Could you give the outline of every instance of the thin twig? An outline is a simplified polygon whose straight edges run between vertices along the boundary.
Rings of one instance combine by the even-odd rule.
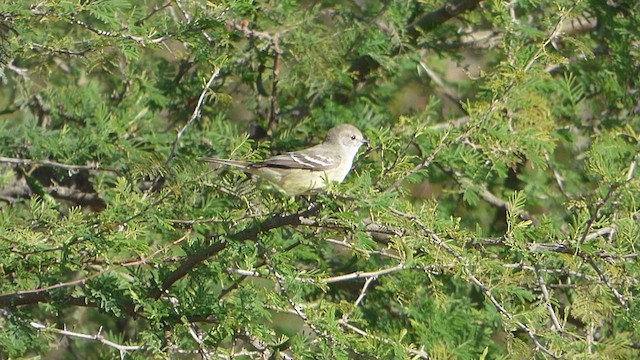
[[[127,352],[140,350],[144,349],[144,345],[122,345],[108,340],[101,334],[102,330],[102,326],[95,335],[84,334],[56,328],[47,326],[41,323],[35,321],[31,321],[30,325],[38,331],[56,333],[64,336],[78,338],[88,340],[96,341],[106,346],[111,347],[119,351],[122,359]]]
[[[307,315],[303,312],[302,307],[297,304],[288,293],[288,292],[284,285],[285,281],[283,276],[273,269],[271,269],[279,289],[297,315],[317,336],[322,338],[326,338],[331,344],[336,345],[337,343],[331,334],[327,333],[326,334],[318,328],[315,324],[311,322]]]
[[[424,161],[423,161],[394,182],[391,186],[384,190],[384,192],[388,192],[393,190],[400,186],[404,182],[406,178],[418,172],[424,168],[426,168],[433,162],[435,158],[446,146],[451,144],[446,140],[449,135],[449,130],[441,136],[440,141],[438,145]]]
[[[320,280],[325,283],[328,284],[339,282],[361,279],[373,278],[405,269],[405,265],[401,263],[399,265],[389,268],[382,269],[377,271],[368,272],[364,272],[360,271],[342,275],[332,277]]]
[[[640,156],[640,154],[636,154],[630,164],[629,167],[626,178],[627,181],[629,181],[633,178],[635,170],[637,166],[638,159]]]
[[[278,121],[279,109],[277,99],[278,87],[279,79],[278,75],[279,75],[281,60],[281,51],[278,44],[278,34],[275,34],[272,39],[271,43],[275,53],[273,61],[272,80],[272,89],[269,98],[270,107],[269,108],[268,124],[269,130],[274,130],[277,126]]]
[[[144,264],[148,263],[152,258],[161,253],[165,252],[169,249],[179,244],[186,239],[187,239],[191,232],[191,230],[187,230],[185,234],[171,243],[155,251],[149,255],[143,258],[137,260],[133,260],[122,262],[119,265],[123,267],[127,267]]]
[[[173,159],[177,153],[180,141],[185,132],[192,123],[196,120],[200,118],[201,114],[201,109],[204,103],[207,94],[213,82],[218,76],[221,70],[218,66],[214,71],[205,85],[199,97],[198,101],[190,119],[187,122],[179,131],[174,142],[171,152],[168,157],[167,161],[167,165],[170,164]]]
[[[538,48],[536,52],[524,68],[523,71],[526,72],[531,68],[540,57],[545,50],[547,46],[559,36],[563,29],[563,24],[567,16],[570,14],[577,4],[577,2],[569,9],[561,14],[552,31],[543,44]]]
[[[446,84],[444,80],[433,70],[429,67],[423,61],[419,61],[418,67],[424,70],[426,74],[437,86],[441,88],[446,97],[455,105],[458,110],[467,115],[469,114],[462,105],[461,98],[459,94],[456,91]]]
[[[576,256],[580,250],[581,245],[583,244],[590,232],[594,223],[595,223],[599,216],[600,211],[606,204],[613,194],[617,187],[613,185],[610,185],[605,197],[597,202],[592,214],[590,218],[588,219],[581,237],[578,242],[575,249]]]
[[[266,213],[257,213],[255,214],[246,214],[237,218],[233,219],[212,218],[206,219],[193,219],[189,220],[177,219],[168,219],[171,223],[190,225],[198,224],[219,223],[229,223],[236,224],[242,220],[253,219],[269,215]]]
[[[233,20],[229,25],[229,26],[242,33],[247,38],[259,39],[268,41],[267,49],[271,49],[273,53],[272,82],[269,98],[268,125],[269,132],[276,128],[280,111],[278,106],[277,99],[279,80],[279,75],[281,64],[281,57],[283,52],[279,44],[279,40],[282,33],[271,34],[251,29],[247,21],[238,22]]]
[[[13,59],[6,64],[6,68],[13,71],[25,81],[29,79],[28,74],[28,69],[26,68],[21,68],[15,65],[13,61],[15,60]]]
[[[274,359],[273,352],[266,343],[255,336],[250,334],[248,331],[244,330],[239,336],[252,346],[263,356],[259,357],[262,359]],[[280,359],[285,360],[293,360],[293,358],[281,351],[278,354]],[[241,354],[236,354],[238,358]],[[250,358],[256,359],[256,356]]]
[[[449,121],[447,122],[439,123],[429,126],[429,129],[434,130],[443,130],[451,128],[458,128],[466,124],[471,120],[470,116],[464,116]]]
[[[370,277],[365,280],[365,281],[358,297],[354,303],[354,308],[358,307],[359,305],[364,299],[367,293],[367,291],[370,285],[377,277]]]
[[[545,306],[549,312],[552,323],[556,331],[563,331],[562,327],[559,322],[554,309],[550,301],[549,293],[545,283],[542,277],[538,263],[534,263],[534,267],[537,280],[540,287],[542,291],[545,303]]]
[[[377,255],[394,259],[401,260],[401,257],[397,255],[381,251],[367,250],[356,247],[349,243],[344,241],[328,238],[322,240],[335,245],[336,245],[348,248],[358,253],[363,254],[369,256],[373,255]]]
[[[30,45],[33,50],[37,50],[41,51],[44,50],[54,53],[62,55],[73,56],[83,56],[91,52],[96,50],[96,48],[90,48],[82,50],[57,49],[49,46],[35,43],[31,43]]]
[[[351,324],[345,319],[339,320],[339,324],[343,327],[355,333],[367,338],[371,338],[383,343],[396,345],[396,343],[388,339],[379,337],[371,334]],[[403,345],[406,352],[420,359],[430,359],[430,356],[425,352],[423,348],[419,349],[420,350],[407,347]]]
[[[587,326],[586,327],[587,329],[586,334],[587,348],[587,352],[590,356],[592,353],[593,345],[594,341],[595,327],[592,321],[591,320]]]
[[[175,0],[176,5],[188,24],[192,24],[192,18],[190,14],[185,10],[180,0]],[[202,30],[202,34],[205,39],[211,44],[215,42],[213,38],[206,32]]]
[[[623,306],[623,307],[628,313],[630,310],[625,300],[623,295],[619,293],[617,289],[610,283],[608,279],[597,265],[594,259],[590,255],[586,254],[582,254],[582,256],[598,275],[603,283],[607,286],[614,295],[619,304]]]
[[[484,184],[476,186],[470,179],[466,178],[460,173],[456,171],[451,171],[443,170],[448,175],[455,181],[461,185],[471,188],[477,188],[479,196],[486,202],[491,205],[502,209],[509,210],[509,203],[506,201],[500,198],[488,190]],[[527,210],[521,209],[518,213],[519,217],[525,220],[529,220],[534,222],[538,222]]]
[[[541,268],[537,270],[542,273],[552,274],[559,275],[568,275],[576,277],[594,281],[599,279],[597,277],[577,272],[572,270],[566,269],[545,269]],[[508,269],[525,270],[535,272],[535,267],[526,265],[522,263],[508,264],[502,264],[501,267]]]
[[[152,44],[156,44],[165,41],[166,38],[162,36],[157,38],[149,38],[145,37],[137,36],[127,33],[116,33],[103,30],[95,28],[87,23],[76,18],[74,14],[69,14],[69,22],[80,26],[100,36],[115,38],[120,38],[132,40],[144,46],[147,42]],[[40,13],[36,13],[36,15],[44,15]]]
[[[546,162],[548,167],[552,172],[560,190],[560,191],[566,200],[570,197],[566,194],[564,187],[564,180],[560,173],[556,170],[552,163],[551,158],[548,152],[546,151],[545,150],[544,154]]]
[[[162,10],[170,6],[171,4],[174,0],[169,0],[160,6],[155,5],[153,9],[144,17],[136,21],[136,25],[142,25],[145,21],[149,19]]]
[[[382,179],[394,169],[397,165],[400,159],[404,157],[411,145],[415,144],[416,138],[420,135],[420,131],[415,131],[412,136],[411,140],[409,140],[403,148],[397,155],[392,163],[389,167],[385,167],[383,163],[381,174],[378,179],[378,180]],[[369,150],[368,148],[367,152],[368,154]]]
[[[198,351],[204,360],[211,360],[210,352],[207,348],[203,340],[199,334],[198,335],[199,330],[194,323],[189,321],[183,317],[178,308],[179,303],[177,298],[168,295],[168,299],[171,304],[173,308],[175,313],[182,319],[184,324],[188,329],[189,334],[193,338],[196,343],[198,347]]]
[[[116,173],[119,172],[115,169],[103,168],[97,164],[87,165],[71,165],[49,160],[38,160],[22,158],[16,158],[0,157],[0,163],[4,163],[26,165],[37,165],[54,167],[59,168],[70,171],[87,170],[100,171]]]

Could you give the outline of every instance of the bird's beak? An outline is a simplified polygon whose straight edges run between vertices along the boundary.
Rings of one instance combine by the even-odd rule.
[[[370,148],[370,143],[368,139],[364,138],[362,139],[362,143],[364,146],[365,144],[368,151],[371,147]]]

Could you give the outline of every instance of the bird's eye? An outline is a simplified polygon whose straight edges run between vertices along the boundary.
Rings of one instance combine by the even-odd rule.
[[[351,137],[351,140],[356,140],[356,136],[355,135],[351,135],[350,139]]]

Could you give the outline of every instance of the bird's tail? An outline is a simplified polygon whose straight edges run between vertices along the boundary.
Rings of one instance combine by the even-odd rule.
[[[215,164],[235,167],[243,169],[247,169],[249,168],[251,163],[244,161],[231,160],[227,159],[223,159],[207,157],[201,157],[197,159],[204,162],[214,163]]]

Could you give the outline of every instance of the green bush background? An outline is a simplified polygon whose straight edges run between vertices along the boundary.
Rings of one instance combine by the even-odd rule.
[[[168,358],[379,359],[635,358],[639,356],[638,256],[639,214],[640,6],[636,1],[495,0],[351,1],[214,1],[20,0],[0,3],[0,358]],[[330,126],[352,122],[370,138],[373,149],[361,153],[347,180],[314,197],[289,198],[266,184],[235,170],[211,170],[198,156],[254,160],[319,143]]]

